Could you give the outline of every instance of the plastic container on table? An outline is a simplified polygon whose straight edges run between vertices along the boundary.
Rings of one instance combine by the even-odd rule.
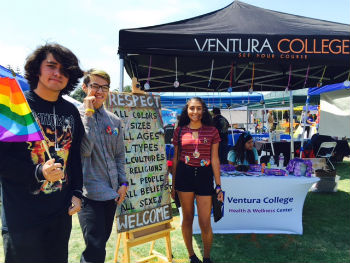
[[[279,166],[280,168],[284,167],[284,156],[282,152],[281,152],[279,156]]]

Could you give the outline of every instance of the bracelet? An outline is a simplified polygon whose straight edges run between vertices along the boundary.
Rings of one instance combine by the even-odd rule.
[[[119,186],[124,186],[128,187],[130,185],[126,182],[123,183]]]
[[[88,108],[84,110],[86,111],[84,112],[90,112],[94,113],[96,111],[93,109]]]
[[[218,195],[219,194],[224,192],[220,189],[216,194]]]
[[[35,177],[38,183],[41,183],[45,181],[45,178],[42,173],[42,166],[43,165],[39,164],[36,166],[35,173]],[[39,174],[41,175],[42,179],[40,177],[39,179]],[[41,169],[41,173],[39,172]]]
[[[219,184],[217,184],[215,188],[215,190],[220,189],[221,191],[221,185]]]

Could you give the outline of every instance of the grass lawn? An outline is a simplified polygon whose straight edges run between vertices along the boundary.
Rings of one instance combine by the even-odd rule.
[[[298,235],[271,235],[259,234],[255,235],[245,234],[215,234],[212,252],[212,259],[216,262],[269,262],[273,263],[292,262],[317,262],[324,263],[328,262],[337,263],[343,262],[346,263],[350,262],[350,163],[348,159],[341,163],[336,164],[337,173],[341,178],[338,187],[338,192],[330,194],[313,193],[309,192],[306,198],[303,215],[304,234],[300,236]],[[73,228],[70,241],[69,263],[78,263],[80,258],[81,253],[84,248],[84,243],[77,216],[73,216]],[[173,250],[173,254],[176,260],[173,262],[186,262],[187,255],[184,243],[182,238],[178,214],[174,210],[175,216],[173,224],[176,228],[171,237]],[[107,245],[107,253],[106,262],[113,262],[116,239],[115,227]],[[131,254],[132,262],[139,258],[147,255],[150,245],[146,244],[133,248]],[[199,235],[195,235],[194,240],[194,244],[197,255],[201,255],[200,249],[201,245],[201,239]],[[163,239],[156,242],[155,249],[160,252],[165,253],[164,243]],[[3,262],[3,251],[1,248],[0,253],[0,262]],[[2,247],[2,240],[0,237],[0,244]],[[119,262],[122,262],[119,254]],[[122,246],[120,252],[122,254]]]

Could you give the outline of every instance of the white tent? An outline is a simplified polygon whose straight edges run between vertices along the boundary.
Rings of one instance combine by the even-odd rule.
[[[320,101],[320,106],[321,110],[320,119],[319,133],[323,135],[337,136],[339,138],[345,137],[350,138],[350,89],[344,89],[342,90],[338,90],[321,94]]]
[[[63,95],[62,97],[66,100],[72,103],[77,107],[79,107],[82,103],[67,95]]]

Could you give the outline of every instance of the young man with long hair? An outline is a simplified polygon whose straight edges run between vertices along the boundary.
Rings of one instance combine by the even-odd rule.
[[[76,56],[68,49],[58,44],[46,44],[36,49],[27,59],[25,67],[25,74],[30,86],[30,90],[25,92],[25,96],[41,129],[52,159],[50,159],[43,146],[42,142],[0,143],[0,170],[2,193],[2,228],[3,244],[6,263],[66,263],[68,259],[68,245],[72,224],[71,216],[80,210],[82,193],[82,174],[80,152],[80,143],[84,132],[79,113],[73,104],[63,99],[61,95],[70,93],[75,87],[83,74]]]

